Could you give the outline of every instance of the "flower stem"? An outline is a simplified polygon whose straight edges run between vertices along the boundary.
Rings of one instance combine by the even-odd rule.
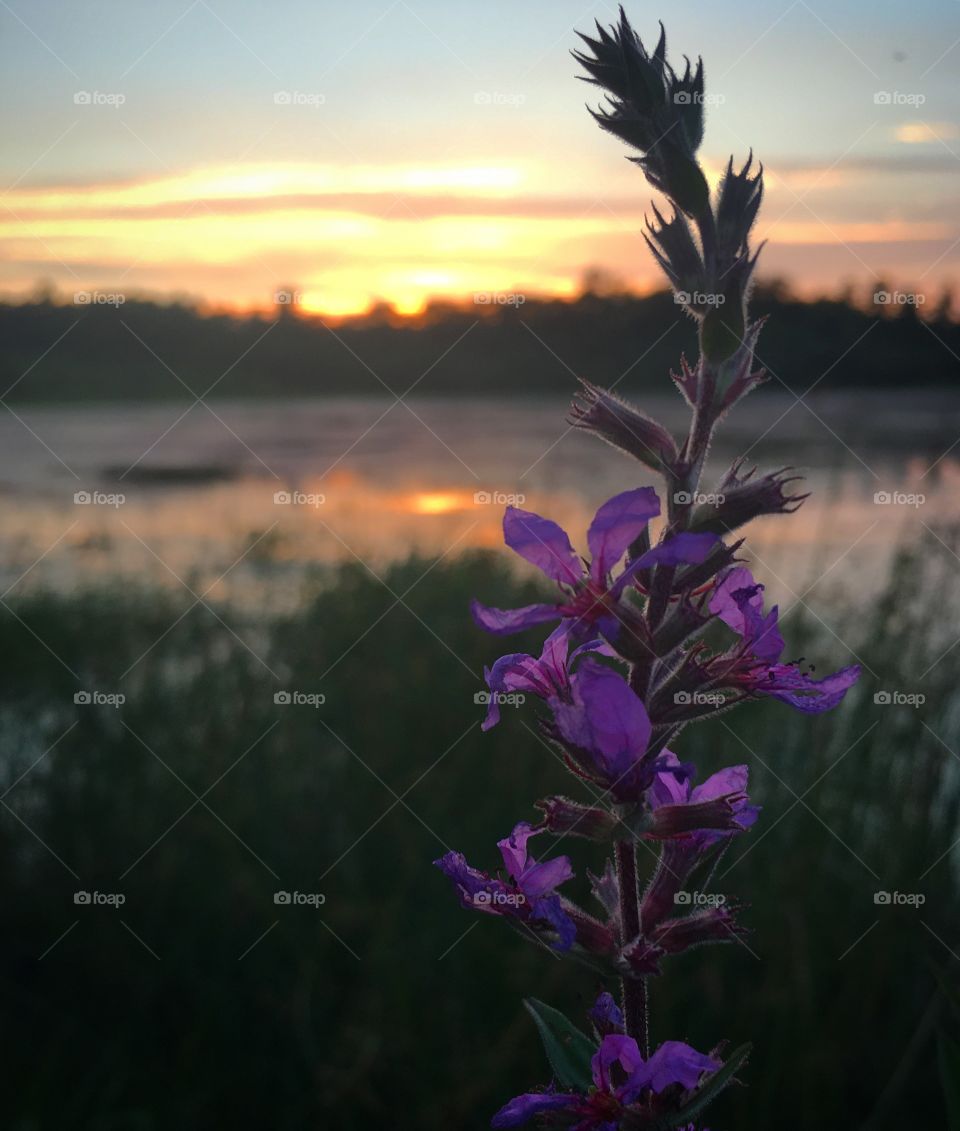
[[[620,914],[623,946],[640,934],[640,917],[637,878],[636,845],[631,841],[619,841],[616,845],[616,863],[619,882]],[[622,978],[622,1000],[626,1032],[636,1040],[645,1060],[649,1055],[649,1026],[647,985],[645,979]]]

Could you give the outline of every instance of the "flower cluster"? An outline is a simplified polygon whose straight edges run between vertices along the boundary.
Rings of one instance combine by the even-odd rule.
[[[702,1110],[746,1062],[748,1045],[723,1058],[720,1047],[706,1055],[675,1039],[650,1048],[648,994],[668,959],[700,945],[741,941],[743,904],[710,889],[716,863],[733,839],[747,835],[761,812],[748,796],[748,766],[732,765],[704,778],[672,750],[682,729],[751,699],[772,697],[806,714],[835,708],[859,677],[856,665],[818,678],[799,661],[787,661],[777,608],[764,608],[763,588],[742,563],[743,541],[724,541],[757,517],[794,512],[806,496],[787,493],[794,479],[786,468],[759,476],[736,460],[705,505],[699,487],[710,442],[724,415],[763,378],[753,365],[760,324],[747,322],[749,282],[756,259],[748,238],[762,198],[762,169],[729,167],[713,202],[695,155],[703,132],[703,65],[679,74],[667,63],[665,35],[649,53],[621,11],[619,24],[584,40],[592,54],[575,53],[592,82],[606,89],[610,105],[594,114],[601,126],[643,153],[637,163],[675,208],[669,221],[655,208],[649,244],[672,285],[698,323],[700,358],[693,369],[683,360],[676,382],[691,408],[689,431],[681,440],[625,401],[586,381],[573,404],[571,422],[616,446],[665,479],[667,511],[652,485],[625,490],[600,505],[587,531],[584,557],[557,523],[530,511],[508,506],[503,523],[505,545],[543,573],[555,595],[516,610],[471,603],[475,623],[497,637],[551,625],[540,654],[507,653],[484,671],[490,693],[483,730],[500,723],[499,704],[507,693],[527,693],[543,703],[539,727],[585,795],[580,801],[559,794],[540,799],[538,824],[522,822],[498,845],[504,867],[495,875],[476,869],[455,851],[436,861],[466,908],[501,918],[522,935],[576,960],[620,990],[620,1004],[605,990],[591,1011],[592,1037],[542,1003],[527,1001],[554,1070],[550,1087],[518,1096],[494,1115],[493,1127],[507,1128],[529,1123],[578,1131],[694,1127]],[[599,910],[593,915],[574,901],[567,886],[575,877],[568,855],[536,860],[527,849],[533,836],[580,837],[612,845],[612,857],[599,877],[586,873]],[[657,860],[645,885],[638,878],[638,846]]]

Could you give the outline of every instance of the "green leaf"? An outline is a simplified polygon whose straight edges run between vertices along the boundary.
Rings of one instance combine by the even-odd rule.
[[[692,1093],[688,1101],[682,1109],[668,1116],[656,1124],[657,1131],[666,1131],[688,1123],[702,1112],[731,1081],[735,1073],[747,1061],[752,1045],[746,1044],[736,1049],[729,1057],[723,1067]]]
[[[591,1060],[596,1050],[596,1043],[570,1022],[563,1013],[535,999],[524,999],[524,1006],[533,1018],[544,1046],[546,1054],[557,1080],[561,1085],[585,1091],[592,1085]]]
[[[941,1081],[947,1113],[949,1131],[960,1131],[960,1045],[941,1031],[938,1036],[938,1058]]]

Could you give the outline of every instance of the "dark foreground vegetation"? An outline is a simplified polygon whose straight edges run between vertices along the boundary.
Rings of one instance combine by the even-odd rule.
[[[268,621],[232,608],[217,609],[238,637],[200,606],[189,612],[173,595],[112,586],[71,595],[33,594],[0,611],[0,731],[3,737],[0,838],[4,1126],[14,1131],[259,1127],[444,1131],[483,1128],[502,1099],[545,1077],[540,1044],[519,1000],[528,989],[575,1016],[598,989],[591,977],[487,923],[476,931],[429,862],[453,844],[484,867],[530,795],[567,787],[564,772],[528,729],[536,714],[528,704],[484,737],[473,697],[498,646],[464,616],[471,593],[507,606],[529,598],[490,556],[435,566],[416,561],[394,567],[383,586],[358,566],[323,579],[295,617]],[[852,596],[830,612],[832,625],[873,670],[831,716],[801,717],[772,702],[684,733],[676,747],[706,767],[747,760],[766,821],[722,867],[717,890],[752,893],[749,939],[693,956],[685,974],[653,987],[653,1033],[708,1048],[718,1036],[758,1042],[744,1082],[717,1105],[711,1126],[749,1131],[945,1126],[935,1052],[939,971],[958,981],[960,887],[950,849],[958,833],[960,716],[951,657],[924,673],[951,641],[942,632],[956,606],[955,563],[944,548],[923,547],[899,562],[885,598],[868,611]],[[792,654],[846,662],[849,656],[816,620],[796,610],[786,620]],[[875,704],[880,690],[926,695],[921,707]],[[274,703],[278,689],[326,696],[322,706]],[[73,702],[82,690],[126,696],[120,707]],[[877,903],[876,892],[923,893],[924,906]],[[278,891],[324,895],[322,906],[275,903]]]

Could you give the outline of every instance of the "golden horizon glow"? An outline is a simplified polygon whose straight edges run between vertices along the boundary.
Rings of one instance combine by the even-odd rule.
[[[617,275],[628,288],[643,294],[661,283],[641,237],[649,194],[599,200],[560,195],[550,170],[533,162],[471,163],[365,165],[224,163],[139,179],[12,188],[0,203],[1,291],[9,296],[28,292],[45,270],[70,290],[116,290],[157,295],[189,291],[204,303],[240,310],[264,310],[278,290],[294,288],[302,312],[340,317],[361,314],[384,301],[402,315],[418,315],[431,300],[485,302],[492,296],[574,297],[587,268],[597,265]],[[768,170],[768,187],[782,205],[781,218],[762,214],[757,237],[771,238],[778,249],[871,244],[888,248],[956,238],[955,223],[931,218],[915,221],[888,211],[874,219],[849,220],[826,206],[839,193],[861,191],[870,174],[824,168],[775,170]],[[929,140],[935,130],[910,123],[899,128],[903,140]],[[726,163],[707,158],[704,163],[710,187],[719,185]],[[817,191],[815,211],[791,212],[798,196]],[[851,252],[853,273],[864,267]]]

